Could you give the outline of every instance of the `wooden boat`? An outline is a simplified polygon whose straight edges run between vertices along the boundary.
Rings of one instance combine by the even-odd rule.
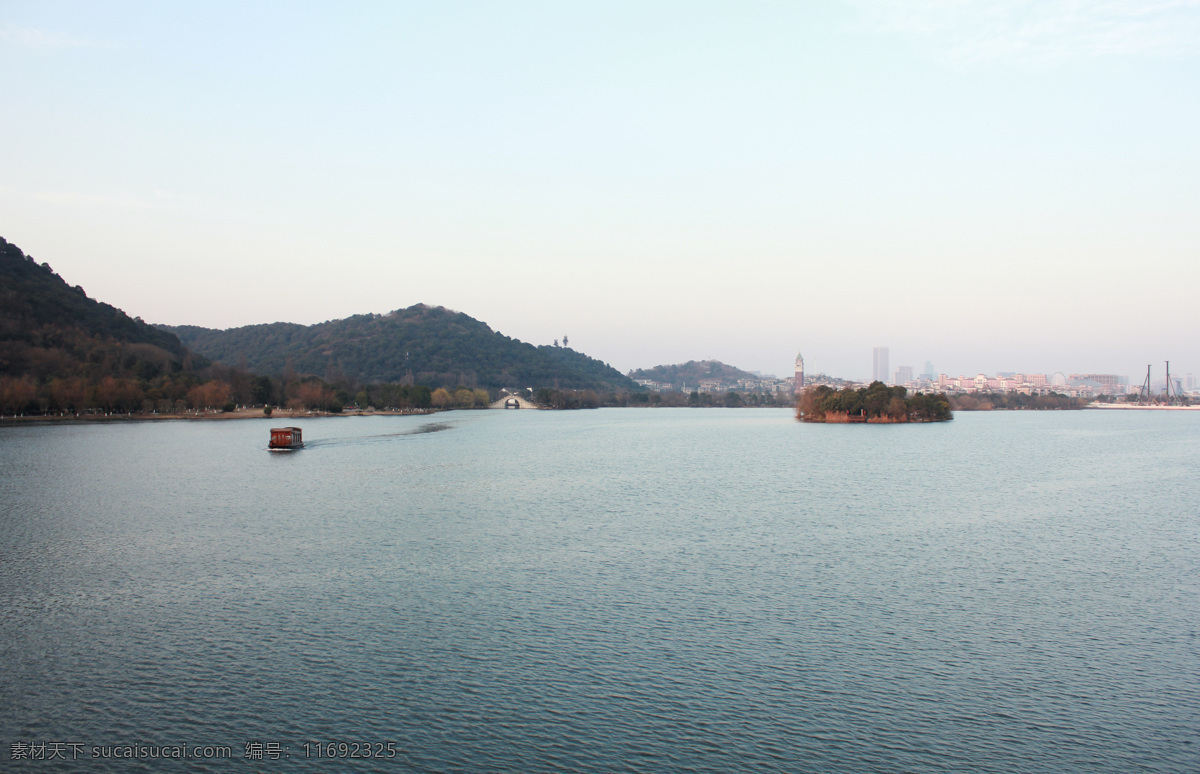
[[[304,447],[301,428],[295,427],[285,427],[283,428],[272,428],[268,449],[272,451],[289,451],[298,449]]]

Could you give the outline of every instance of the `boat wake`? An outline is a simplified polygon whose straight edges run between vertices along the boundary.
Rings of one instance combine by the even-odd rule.
[[[424,435],[443,431],[453,428],[453,422],[434,422],[397,432],[364,436],[358,436],[339,438],[332,438],[306,441],[306,448],[327,448],[356,445],[367,443],[380,443],[406,437]]]

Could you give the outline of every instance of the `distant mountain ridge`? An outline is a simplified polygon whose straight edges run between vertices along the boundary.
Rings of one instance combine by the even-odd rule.
[[[40,264],[16,246],[0,238],[0,415],[103,414],[179,415],[185,412],[229,411],[239,405],[270,405],[338,410],[352,399],[351,388],[390,387],[367,394],[382,405],[421,409],[436,403],[433,387],[533,388],[599,406],[599,393],[628,393],[640,390],[635,383],[606,364],[565,347],[535,346],[499,334],[477,319],[442,308],[419,305],[384,315],[361,315],[311,326],[281,323],[217,331],[194,326],[152,326],[112,306],[89,298],[81,286],[70,287],[47,263]],[[204,352],[225,363],[211,363]]]
[[[716,380],[724,384],[732,384],[742,379],[757,380],[762,377],[715,360],[693,361],[681,364],[661,365],[646,369],[640,369],[629,372],[629,378],[636,380],[651,380],[662,384],[666,384],[678,389],[698,387],[702,381]]]
[[[465,386],[491,389],[537,387],[623,391],[638,389],[636,383],[608,365],[569,348],[524,343],[492,330],[488,325],[465,314],[437,306],[419,304],[385,314],[366,314],[310,325],[280,322],[217,330],[193,326],[157,326],[162,330],[176,335],[188,348],[205,357],[272,376],[288,372],[317,375],[329,381],[345,378],[364,383],[391,383],[409,381],[430,386]]]
[[[173,333],[153,327],[108,304],[89,298],[80,286],[71,287],[45,263],[39,264],[15,245],[0,237],[0,375],[33,377],[42,380],[56,378],[82,378],[94,380],[107,376],[137,376],[144,379],[179,370],[187,357],[183,344]]]

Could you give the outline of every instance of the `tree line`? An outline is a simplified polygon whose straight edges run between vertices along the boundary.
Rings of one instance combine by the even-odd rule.
[[[952,394],[949,399],[952,409],[956,411],[1025,410],[1071,410],[1084,408],[1088,401],[1084,399],[1071,397],[1057,393],[1037,395],[1009,391],[1001,393]]]
[[[338,413],[355,402],[364,408],[368,405],[394,410],[428,409],[432,407],[463,406],[465,402],[456,390],[452,398],[444,399],[423,385],[385,384],[367,385],[355,393],[315,377],[273,378],[215,364],[196,370],[179,369],[149,378],[140,378],[135,369],[94,377],[88,375],[56,376],[40,379],[30,374],[0,376],[0,412],[6,415],[157,414],[182,414],[191,412],[230,411],[246,406],[280,407],[292,410],[316,410]],[[472,392],[469,405],[477,405],[480,397]]]
[[[566,409],[612,407],[790,407],[794,403],[789,393],[763,393],[730,391],[723,393],[702,393],[698,391],[687,393],[678,391],[660,392],[642,390],[638,391],[604,392],[592,390],[569,390],[540,388],[533,393],[533,402],[549,408]]]
[[[410,410],[484,408],[500,397],[501,392],[463,385],[434,387],[407,382],[360,384],[340,373],[325,379],[310,375],[299,376],[286,369],[281,377],[257,375],[243,369],[204,361],[198,367],[186,351],[182,360],[169,359],[157,366],[142,358],[123,358],[112,355],[122,347],[114,342],[91,368],[73,362],[62,370],[40,375],[31,373],[0,375],[0,415],[179,414],[234,410],[246,407],[270,407],[296,411],[342,412],[348,408],[406,411]],[[725,393],[625,391],[539,387],[528,396],[535,404],[554,409],[577,409],[607,407],[779,407],[792,405],[790,394],[770,394],[730,391]]]

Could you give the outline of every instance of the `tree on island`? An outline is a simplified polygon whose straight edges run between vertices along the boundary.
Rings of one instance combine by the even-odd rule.
[[[889,387],[879,381],[874,381],[867,388],[835,390],[825,385],[806,388],[797,399],[796,408],[797,419],[808,422],[841,423],[861,422],[876,423],[930,422],[952,420],[949,399],[943,394],[916,394],[910,397],[903,386]]]

